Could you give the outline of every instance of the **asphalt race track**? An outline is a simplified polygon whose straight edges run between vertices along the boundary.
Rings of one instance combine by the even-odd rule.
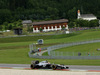
[[[99,70],[100,72],[100,66],[79,66],[71,65],[67,65],[69,68],[69,70]],[[0,64],[0,68],[26,68],[30,69],[30,64]]]
[[[69,68],[69,69],[56,70],[48,69],[33,69],[35,70],[30,69],[30,64],[0,64],[0,75],[100,75],[100,66],[81,66],[67,65]]]

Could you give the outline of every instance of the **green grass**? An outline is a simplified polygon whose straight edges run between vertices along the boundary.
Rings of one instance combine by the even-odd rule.
[[[96,50],[96,49],[100,48],[100,42],[98,43],[94,43],[81,45],[74,46],[63,48],[56,50],[54,51],[67,52],[100,52]]]
[[[96,31],[90,30],[92,31],[88,30],[87,32],[87,30],[83,32],[81,30],[81,33],[76,33],[68,34],[56,35],[52,35],[38,36],[31,36],[21,37],[7,38],[0,38],[0,43],[6,43],[19,42],[27,42],[32,41],[33,42],[37,42],[38,39],[44,39],[44,43],[48,44],[55,43],[61,43],[74,42],[88,40],[96,39],[100,38],[100,34],[99,36],[100,32],[100,31]]]
[[[55,59],[57,60],[53,59],[41,59],[29,58],[27,52],[28,52],[28,48],[24,49],[20,48],[22,49],[12,49],[8,50],[10,49],[6,50],[1,50],[0,53],[0,63],[4,63],[7,64],[5,63],[12,64],[30,64],[32,60],[40,60],[38,61],[47,60],[51,62],[52,63],[54,63],[59,64],[57,63],[61,64],[72,65],[96,65],[96,66],[100,65],[100,60],[67,60]]]
[[[77,34],[79,35],[69,37],[67,38],[54,39],[46,40],[46,43],[67,43],[72,42],[83,41],[96,39],[100,38],[100,31],[89,31],[91,30],[83,32],[81,30],[81,33]]]
[[[57,54],[58,51],[59,53],[63,52],[63,55],[66,56],[74,56],[72,55],[77,56],[78,56],[78,52],[81,52],[82,54],[82,56],[89,56],[87,55],[88,53],[92,56],[100,56],[100,51],[95,50],[99,48],[100,48],[100,42],[98,43],[94,43],[81,45],[72,46],[59,49],[52,51],[55,52]],[[46,56],[48,55],[48,54],[47,52],[42,55]]]
[[[88,40],[96,39],[100,38],[100,31],[88,30],[84,31],[81,31],[81,33],[79,32],[80,33],[67,34],[69,35],[65,34],[59,35],[54,35],[38,36],[23,37],[7,38],[0,38],[0,63],[18,64],[31,64],[29,63],[33,60],[40,60],[40,61],[44,60],[48,60],[52,63],[54,63],[52,62],[61,64],[74,65],[100,65],[100,60],[67,60],[55,59],[57,60],[51,59],[41,59],[29,58],[28,54],[29,50],[29,44],[34,43],[32,42],[36,43],[38,39],[44,39],[44,45],[37,45],[37,47],[42,47],[49,46],[57,44],[64,43],[74,42]]]
[[[2,38],[0,38],[0,43],[6,43],[19,42],[26,42],[29,41],[27,42],[32,41],[36,41],[36,43],[38,39],[50,40],[48,39],[52,40],[53,39],[60,39],[70,37],[77,35],[79,34],[76,33],[72,33],[67,35],[66,34],[56,35],[48,35],[34,36],[28,36],[16,37]]]

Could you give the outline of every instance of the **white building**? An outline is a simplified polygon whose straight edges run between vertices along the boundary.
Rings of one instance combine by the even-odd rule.
[[[29,26],[32,26],[32,21],[30,20],[24,20],[22,21],[23,27],[27,27],[26,28]]]
[[[92,14],[82,14],[81,15],[80,10],[78,10],[78,17],[76,18],[80,19],[87,20],[91,21],[89,20],[94,20],[98,18]]]
[[[55,31],[62,30],[62,27],[65,27],[66,30],[68,30],[68,20],[66,19],[59,19],[61,20],[56,20],[46,21],[38,22],[34,22],[32,23],[33,27],[33,32],[40,32],[40,29],[42,29],[42,31],[46,32],[51,31]],[[67,32],[66,31],[66,33],[67,33]]]

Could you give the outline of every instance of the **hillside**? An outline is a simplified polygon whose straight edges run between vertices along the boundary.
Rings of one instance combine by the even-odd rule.
[[[36,43],[37,41],[38,38],[37,37],[18,37],[20,38],[16,37],[18,38],[0,38],[0,63],[17,64],[31,64],[29,63],[33,60],[41,60],[39,61],[45,60],[43,59],[41,59],[29,58],[28,54],[29,50],[29,44]],[[71,35],[73,34],[67,35],[63,35],[47,36],[41,36],[44,40],[44,45],[39,45],[41,46],[37,45],[36,47],[38,48],[39,46],[39,48],[43,47],[47,46],[45,47],[49,46],[62,43],[74,42],[79,41],[84,41],[89,40],[96,39],[100,38],[100,31],[98,30],[84,30],[86,31],[81,31],[80,34],[75,35],[77,34]],[[52,63],[54,62],[57,63],[61,64],[74,65],[100,65],[100,60],[66,60],[52,59],[44,59],[49,61]],[[97,46],[97,44],[94,44],[90,47],[89,48],[90,51],[92,46],[93,48],[94,46],[98,48],[100,44],[100,42]],[[71,49],[70,47],[67,49],[72,51],[74,49],[72,48],[76,48],[77,51],[77,48],[82,47],[80,46],[76,46],[78,47],[72,47]],[[37,38],[37,39],[35,39],[33,38]],[[84,44],[83,48],[85,46]],[[29,40],[26,40],[27,39]]]
[[[8,23],[16,21],[20,19],[23,20],[27,19],[36,20],[44,20],[59,19],[64,18],[71,19],[75,19],[77,14],[77,10],[80,9],[81,11],[81,13],[92,13],[98,17],[99,19],[100,17],[100,9],[99,11],[100,5],[100,0],[47,0],[49,1],[45,0],[0,0],[0,24],[3,24],[4,22],[8,22]]]

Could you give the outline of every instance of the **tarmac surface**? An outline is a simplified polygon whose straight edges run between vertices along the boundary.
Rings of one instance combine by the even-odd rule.
[[[100,75],[100,66],[81,66],[67,65],[69,68],[70,69],[65,69],[59,70],[61,69],[56,70],[48,69],[30,69],[30,64],[0,64],[0,75]]]
[[[100,66],[87,66],[75,65],[65,65],[69,67],[69,70],[76,70],[74,71],[81,70],[85,70],[83,71],[89,70],[100,71]],[[20,69],[25,68],[30,69],[30,64],[0,64],[0,68],[22,68]]]

